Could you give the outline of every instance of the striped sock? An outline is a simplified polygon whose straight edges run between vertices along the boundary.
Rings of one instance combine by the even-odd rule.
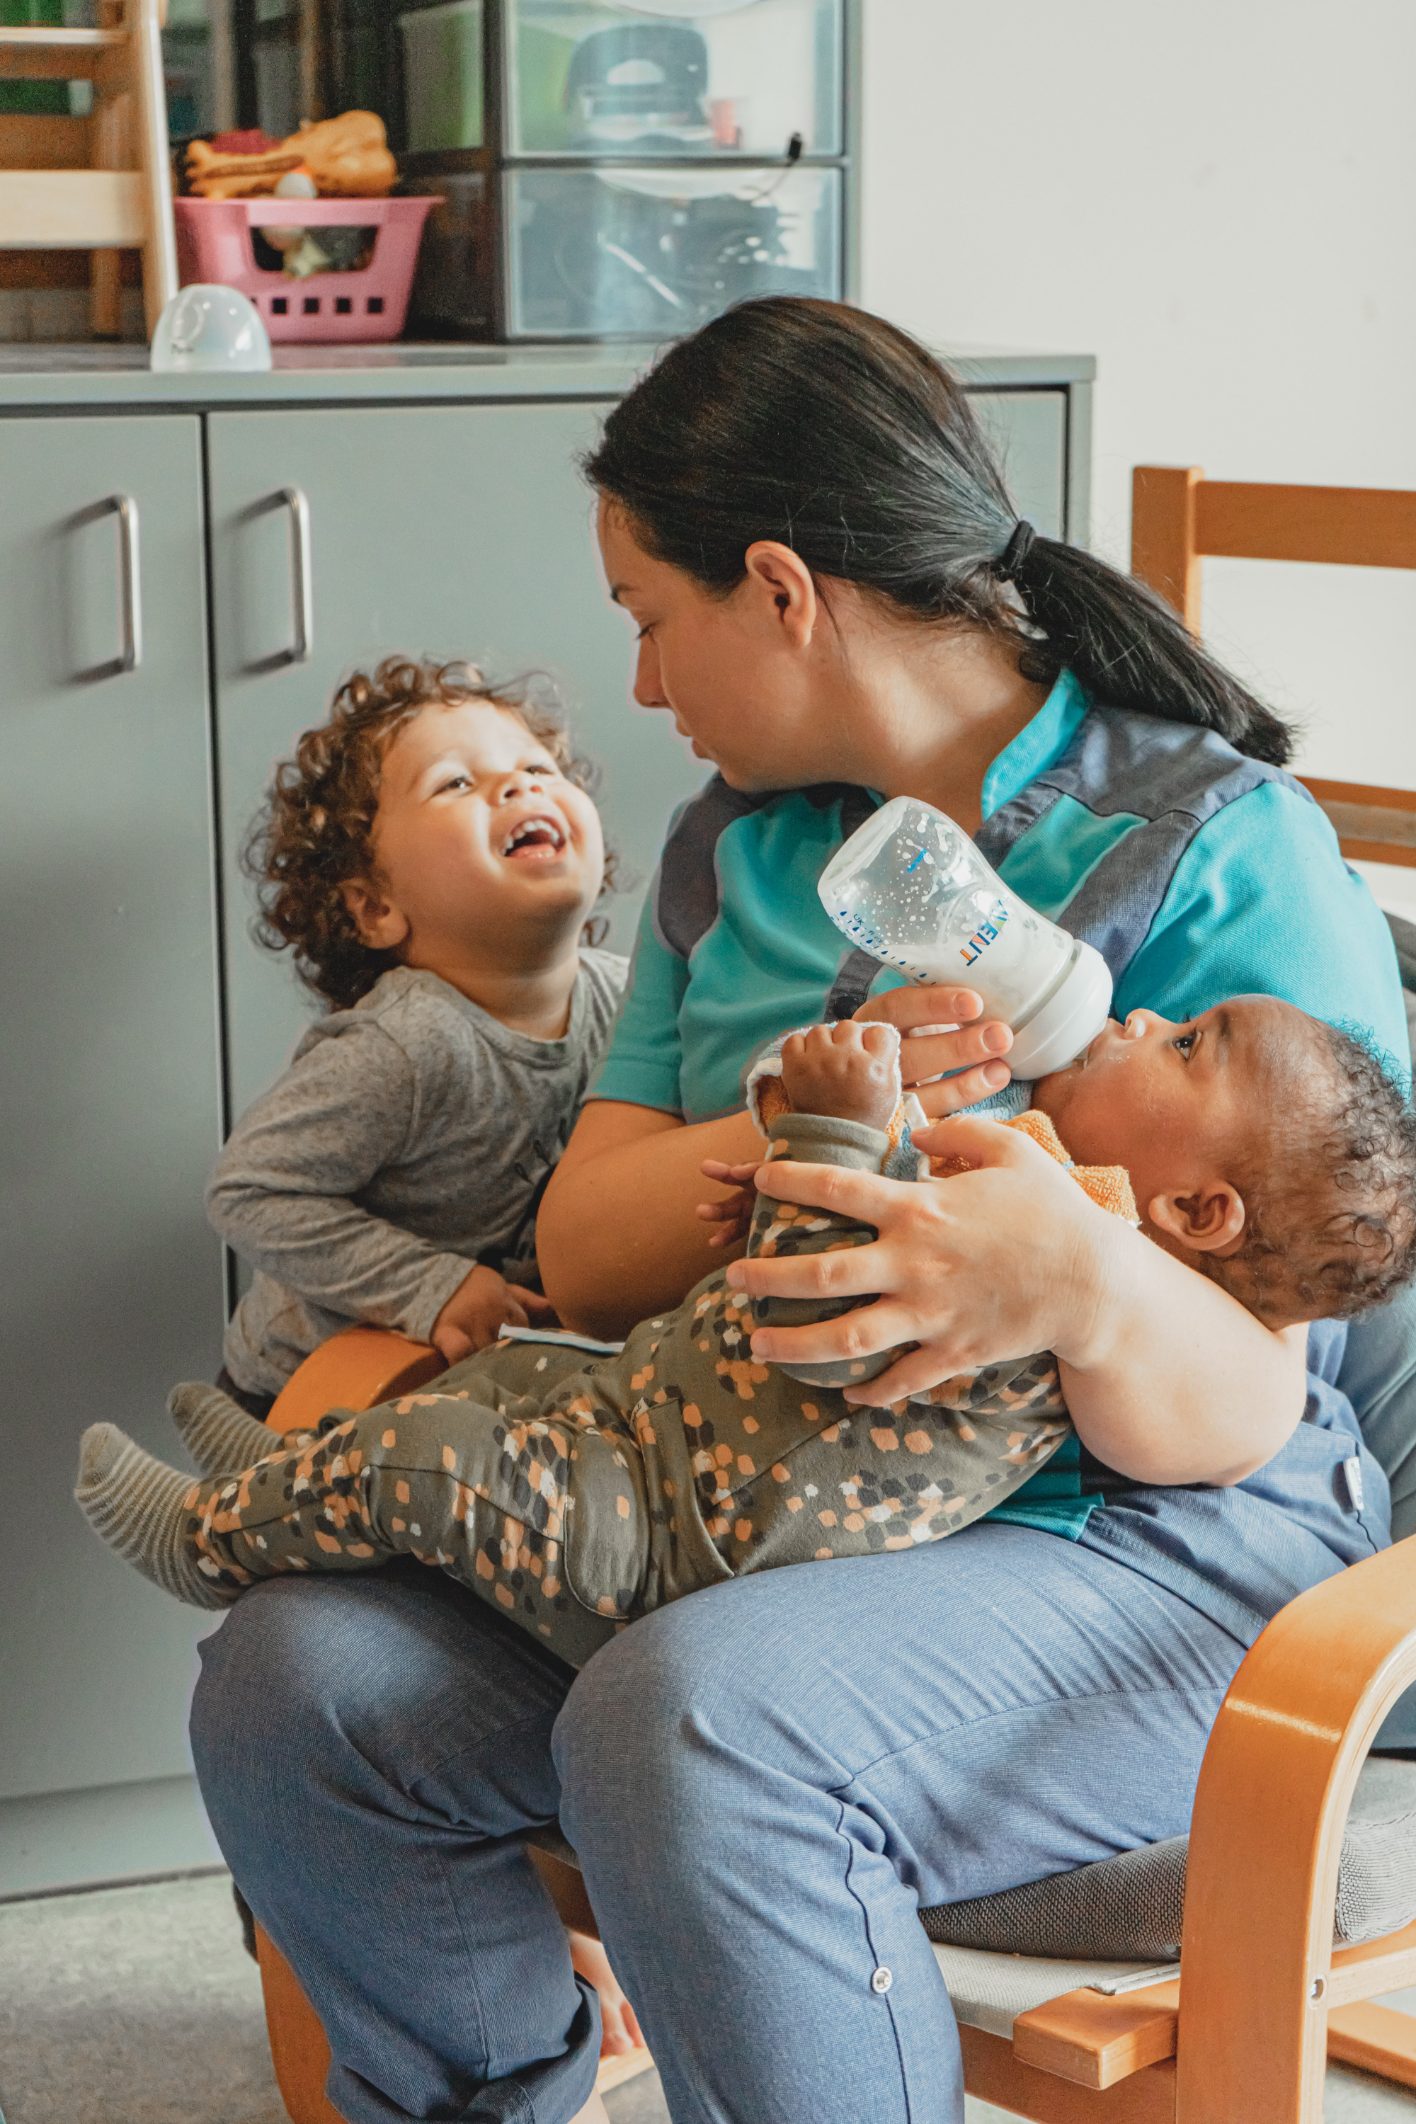
[[[192,1605],[205,1608],[225,1607],[236,1597],[236,1586],[223,1587],[201,1571],[189,1532],[191,1521],[209,1487],[149,1456],[113,1424],[91,1425],[83,1434],[76,1500],[93,1528],[105,1542],[163,1590]]]
[[[197,1467],[208,1476],[243,1470],[270,1454],[283,1449],[285,1443],[277,1433],[245,1411],[218,1388],[199,1381],[176,1386],[168,1398],[167,1411]]]

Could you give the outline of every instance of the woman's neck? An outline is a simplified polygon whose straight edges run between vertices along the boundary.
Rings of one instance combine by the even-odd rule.
[[[578,933],[547,956],[528,955],[524,960],[488,962],[462,952],[436,952],[427,957],[412,953],[404,963],[433,972],[507,1028],[537,1039],[550,1041],[564,1037],[568,1031],[580,961]]]
[[[892,626],[851,657],[850,700],[837,726],[849,732],[855,761],[840,777],[881,790],[886,797],[908,795],[933,803],[972,833],[981,824],[983,783],[989,766],[1035,716],[1047,697],[1049,686],[1026,679],[1018,670],[1018,644],[979,631]]]

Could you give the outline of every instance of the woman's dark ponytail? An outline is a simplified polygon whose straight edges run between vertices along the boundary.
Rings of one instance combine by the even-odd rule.
[[[1045,643],[1048,658],[1071,669],[1097,701],[1212,729],[1248,756],[1280,766],[1292,756],[1293,740],[1290,728],[1198,644],[1173,609],[1146,587],[1072,544],[1037,537],[1012,578],[1031,622]]]
[[[595,487],[625,510],[647,550],[724,596],[742,580],[746,547],[763,538],[788,543],[817,575],[852,582],[920,620],[962,622],[1016,638],[1028,674],[1043,678],[1069,666],[1097,701],[1215,730],[1250,757],[1281,764],[1292,750],[1287,726],[1206,653],[1171,610],[1142,586],[1081,549],[1036,535],[1017,541],[1018,520],[966,390],[923,346],[898,328],[848,305],[776,296],[741,304],[674,346],[612,412],[584,467]]]

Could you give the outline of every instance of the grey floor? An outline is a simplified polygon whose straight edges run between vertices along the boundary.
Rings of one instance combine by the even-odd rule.
[[[288,2124],[269,2065],[257,1972],[242,1950],[226,1875],[206,1876],[0,1905],[0,2124]],[[1325,2113],[1331,2124],[1416,2124],[1416,2097],[1355,2074],[1331,2074]],[[607,2098],[613,2124],[669,2124],[656,2077],[648,2073]],[[1012,2124],[1000,2111],[969,2101],[969,2124]],[[1416,2011],[1416,1993],[1404,1993],[1388,2003]]]

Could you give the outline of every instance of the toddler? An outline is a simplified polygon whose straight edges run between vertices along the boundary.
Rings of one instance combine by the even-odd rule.
[[[489,1344],[504,1324],[546,1315],[532,1253],[536,1205],[607,1042],[625,979],[625,960],[581,941],[606,881],[606,856],[586,766],[573,759],[562,727],[518,686],[488,686],[470,667],[393,658],[345,680],[326,723],[302,737],[294,759],[280,768],[247,858],[260,877],[265,941],[292,949],[301,975],[328,1008],[299,1044],[289,1070],[237,1123],[209,1184],[208,1211],[218,1232],[255,1270],[226,1334],[222,1379],[246,1411],[262,1416],[304,1356],[351,1320],[398,1328],[455,1361]],[[600,1992],[606,2049],[632,2048],[638,2027],[597,1940],[570,1932],[572,1964]],[[192,1450],[226,1459],[220,1431],[204,1438],[198,1409]]]
[[[625,977],[625,960],[581,941],[605,883],[605,847],[585,768],[572,759],[563,730],[517,688],[488,686],[468,667],[391,658],[343,683],[326,723],[302,737],[294,760],[280,767],[248,859],[261,875],[265,941],[292,949],[301,975],[328,1008],[300,1042],[288,1071],[243,1115],[222,1152],[207,1193],[211,1223],[256,1273],[226,1332],[223,1381],[252,1414],[262,1415],[304,1356],[354,1320],[399,1329],[455,1361],[492,1342],[503,1323],[544,1314],[532,1255],[536,1205],[608,1039]]]
[[[166,1589],[197,1605],[220,1605],[256,1579],[288,1571],[366,1569],[402,1553],[448,1570],[571,1663],[582,1664],[625,1621],[701,1586],[750,1570],[930,1541],[966,1525],[1006,1497],[1054,1451],[1068,1429],[1056,1363],[1047,1352],[981,1368],[888,1409],[850,1405],[841,1392],[897,1357],[809,1370],[768,1367],[750,1356],[753,1309],[713,1274],[671,1315],[641,1323],[619,1355],[553,1376],[551,1355],[529,1343],[498,1347],[455,1367],[430,1390],[272,1446],[270,1435],[205,1388],[180,1389],[174,1403],[184,1425],[204,1410],[244,1467],[196,1482],[145,1455],[110,1424],[86,1433],[77,1497],[99,1534]],[[1353,1313],[1381,1302],[1416,1268],[1416,1121],[1402,1094],[1360,1045],[1281,1001],[1245,996],[1180,1026],[1143,1011],[1107,1027],[1079,1061],[1033,1087],[1033,1110],[1016,1118],[1108,1209],[1138,1219],[1158,1243],[1214,1277],[1271,1327]],[[779,1084],[759,1076],[749,1089],[768,1153],[919,1179],[900,1090],[898,1037],[891,1028],[852,1021],[792,1036],[782,1046]],[[871,1229],[760,1197],[753,1213],[749,1252],[778,1254],[864,1243]],[[805,1319],[810,1306],[761,1305],[757,1318]]]

